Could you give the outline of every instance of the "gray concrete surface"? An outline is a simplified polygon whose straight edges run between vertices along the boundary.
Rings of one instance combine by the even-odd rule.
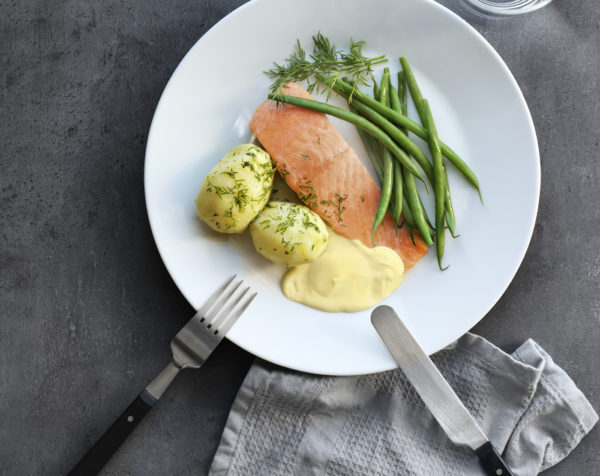
[[[145,142],[153,111],[164,85],[184,53],[214,24],[242,1],[59,1],[23,2],[0,0],[0,475],[63,475],[168,359],[168,341],[192,311],[172,283],[155,249],[145,211],[142,176]],[[598,410],[600,406],[600,234],[600,94],[600,11],[595,0],[556,0],[550,6],[534,14],[505,21],[470,20],[504,58],[522,88],[536,124],[542,157],[542,190],[539,215],[530,249],[511,287],[486,318],[474,330],[509,351],[529,336],[538,340],[575,380]],[[130,475],[206,474],[229,408],[252,357],[232,344],[225,344],[199,372],[183,374],[106,469],[105,474]],[[600,475],[600,432],[597,428],[562,464],[547,472],[551,475]],[[448,7],[458,10],[458,0],[443,0]]]

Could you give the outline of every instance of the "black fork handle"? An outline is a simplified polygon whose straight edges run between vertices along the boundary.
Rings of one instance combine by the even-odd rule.
[[[90,476],[98,474],[101,470],[144,417],[152,407],[156,401],[145,389],[129,406],[70,472],[68,476]]]

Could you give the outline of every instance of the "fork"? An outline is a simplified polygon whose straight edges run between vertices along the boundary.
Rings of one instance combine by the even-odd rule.
[[[172,360],[162,372],[158,375],[130,405],[71,471],[70,476],[87,476],[97,474],[108,461],[155,403],[159,400],[181,369],[188,368],[196,369],[202,365],[255,297],[257,292],[246,297],[249,287],[239,290],[243,280],[233,283],[238,275],[234,275],[210,296],[199,310],[171,341]]]

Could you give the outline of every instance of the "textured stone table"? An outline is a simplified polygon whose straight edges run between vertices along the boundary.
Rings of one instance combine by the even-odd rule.
[[[156,251],[146,216],[143,191],[144,148],[151,117],[162,90],[181,57],[210,27],[242,1],[53,1],[21,2],[0,0],[0,456],[0,475],[64,474],[169,358],[168,341],[193,311],[173,284]],[[508,351],[532,336],[564,367],[598,410],[600,406],[600,234],[599,96],[600,58],[600,11],[595,0],[556,0],[542,11],[506,21],[486,21],[468,18],[504,58],[522,88],[536,124],[542,159],[542,191],[538,220],[528,254],[512,285],[487,317],[473,329]],[[106,468],[106,474],[167,475],[204,474],[208,469],[231,403],[253,356],[226,342],[200,371],[184,373]],[[600,431],[596,428],[565,461],[547,473],[554,475],[600,475]],[[443,0],[448,7],[457,9],[458,0]]]

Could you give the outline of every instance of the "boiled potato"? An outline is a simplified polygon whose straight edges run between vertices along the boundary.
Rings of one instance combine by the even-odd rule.
[[[204,221],[212,228],[217,231],[227,233],[241,233],[268,202],[273,183],[275,169],[267,152],[254,144],[242,144],[232,149],[210,172],[205,179],[195,201],[199,218]]]
[[[249,226],[250,235],[257,251],[270,261],[280,265],[291,267],[315,260],[320,256],[327,246],[328,234],[325,224],[319,216],[307,207],[294,203],[270,201]]]

